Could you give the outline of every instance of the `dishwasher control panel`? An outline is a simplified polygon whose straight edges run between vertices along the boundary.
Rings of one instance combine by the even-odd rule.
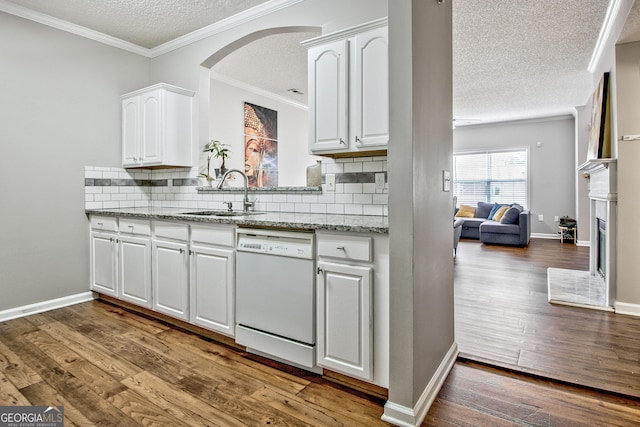
[[[314,234],[305,232],[285,232],[269,230],[243,230],[237,229],[237,250],[240,251],[267,254],[277,256],[310,259],[314,259]]]

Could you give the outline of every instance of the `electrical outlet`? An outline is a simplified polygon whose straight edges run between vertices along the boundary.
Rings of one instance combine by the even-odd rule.
[[[538,215],[538,220],[540,221],[544,221],[544,216],[541,214]]]
[[[375,176],[375,188],[378,190],[384,190],[385,186],[385,174],[383,173],[376,173]]]
[[[559,222],[559,216],[555,216],[554,219],[554,221]]]
[[[336,185],[335,174],[326,174],[325,179],[326,187],[326,191],[336,191]]]

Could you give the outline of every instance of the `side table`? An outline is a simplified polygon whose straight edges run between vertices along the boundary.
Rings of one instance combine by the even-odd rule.
[[[559,226],[559,231],[561,243],[564,243],[564,240],[567,239],[572,240],[574,244],[577,244],[576,235],[576,227]]]

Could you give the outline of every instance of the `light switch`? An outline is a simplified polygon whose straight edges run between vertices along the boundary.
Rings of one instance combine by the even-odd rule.
[[[444,170],[442,175],[443,179],[443,191],[445,192],[449,192],[451,188],[451,175],[450,171]]]
[[[540,221],[544,221],[544,216],[541,214],[538,215],[538,220]]]
[[[336,191],[336,185],[335,174],[326,174],[325,178],[326,190],[327,191]]]

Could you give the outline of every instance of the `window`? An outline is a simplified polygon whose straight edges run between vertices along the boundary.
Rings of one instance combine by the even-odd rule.
[[[454,193],[458,198],[458,205],[463,204],[475,206],[478,201],[506,204],[518,203],[524,207],[528,208],[528,152],[525,148],[520,150],[483,152],[453,154],[453,177]]]

